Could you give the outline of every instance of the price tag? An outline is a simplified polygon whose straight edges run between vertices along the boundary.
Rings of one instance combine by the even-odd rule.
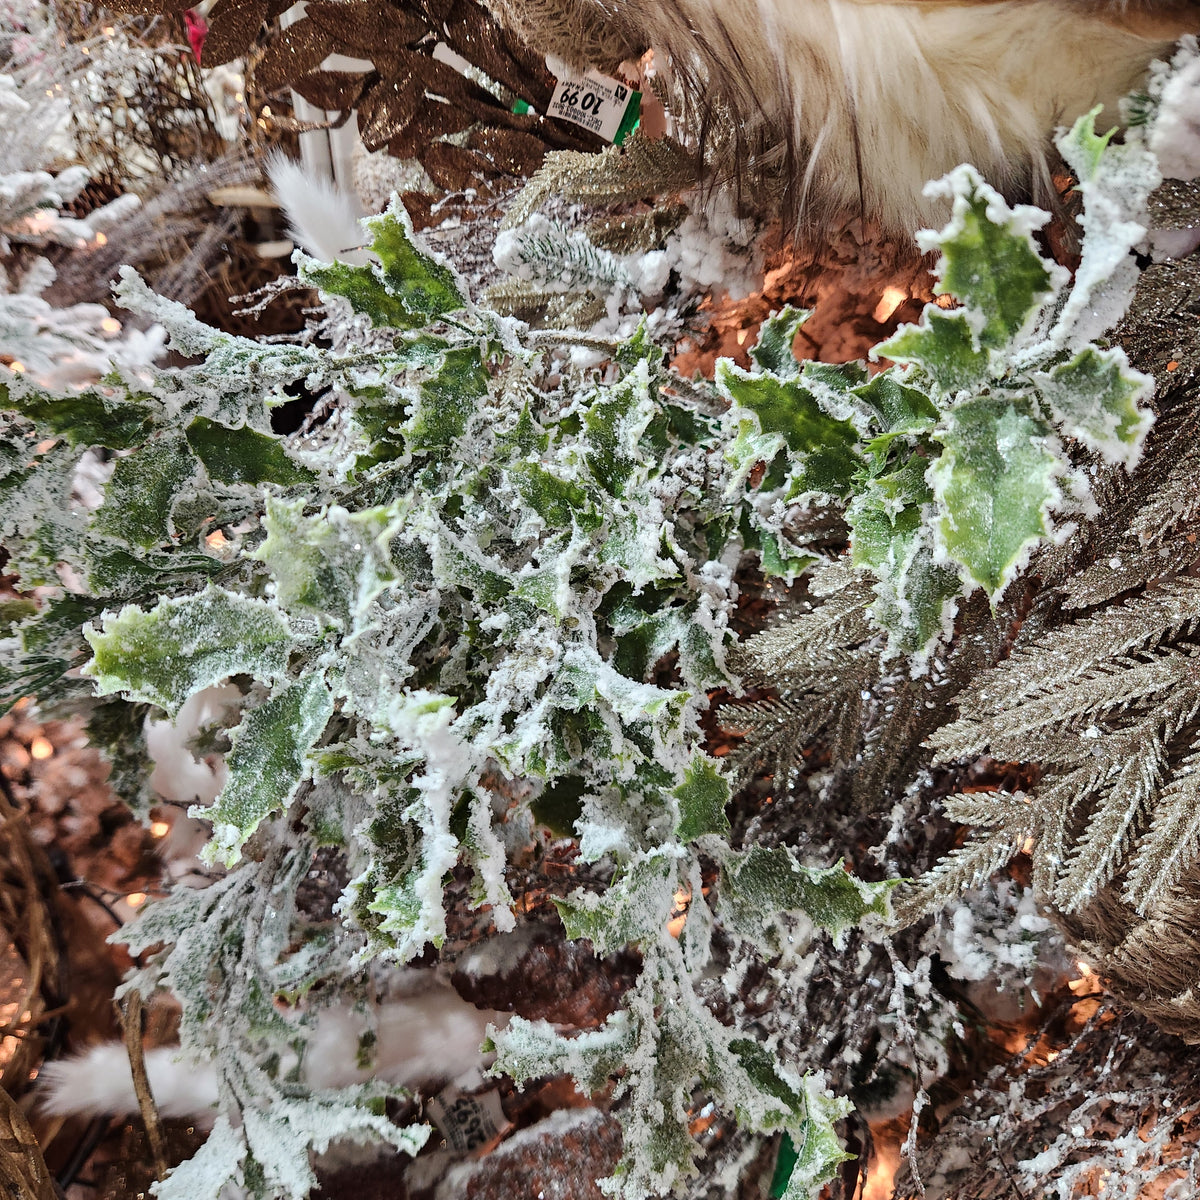
[[[617,80],[592,71],[580,77],[561,76],[557,84],[548,109],[548,115],[576,124],[618,145],[636,128],[640,112],[641,93]]]
[[[463,1155],[485,1148],[498,1139],[511,1125],[503,1112],[498,1091],[494,1089],[479,1095],[465,1094],[449,1086],[427,1103],[426,1110],[434,1121],[452,1152]]]

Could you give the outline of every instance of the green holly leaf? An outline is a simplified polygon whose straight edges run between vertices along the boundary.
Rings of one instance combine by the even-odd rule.
[[[102,446],[113,450],[127,449],[140,444],[148,437],[154,426],[154,410],[143,400],[124,396],[122,387],[113,387],[111,396],[99,386],[78,393],[59,396],[25,381],[6,390],[7,396],[0,396],[0,403],[20,413],[35,423],[39,429],[63,438],[73,447]]]
[[[383,214],[365,219],[363,223],[371,238],[371,248],[381,262],[383,280],[391,294],[399,298],[408,312],[420,319],[419,323],[428,324],[438,317],[465,307],[468,302],[460,288],[461,281],[456,273],[425,248],[414,230],[408,213],[398,198],[394,198]]]
[[[1048,214],[1026,205],[1011,209],[1001,196],[982,179],[973,167],[963,164],[942,180],[941,191],[952,199],[952,218],[940,233],[921,239],[922,250],[939,249],[943,255],[935,271],[940,278],[933,291],[957,297],[968,311],[980,347],[1001,349],[1029,326],[1044,304],[1061,286],[1063,271],[1050,267],[1039,254],[1031,234],[1049,219]]]
[[[769,372],[782,379],[796,378],[800,372],[800,364],[793,352],[793,345],[799,329],[810,315],[810,310],[795,308],[789,305],[767,317],[760,327],[757,342],[749,351],[750,358],[760,371]]]
[[[420,247],[408,214],[397,197],[383,214],[363,222],[372,239],[371,247],[380,263],[367,266],[352,266],[342,263],[322,264],[310,259],[302,259],[298,275],[305,282],[326,293],[345,297],[356,312],[366,314],[376,327],[404,330],[423,326],[442,315],[464,308],[467,303],[454,272]]]
[[[1145,438],[1154,419],[1153,410],[1139,408],[1138,403],[1149,399],[1154,389],[1154,379],[1131,368],[1124,350],[1118,347],[1105,350],[1089,345],[1069,361],[1054,367],[1048,372],[1034,372],[1033,378],[1039,394],[1062,431],[1100,454],[1106,461],[1132,468],[1140,458]]]
[[[281,612],[266,601],[245,598],[212,585],[199,594],[164,600],[148,612],[130,604],[115,615],[105,615],[101,631],[87,626],[83,632],[94,653],[83,672],[96,681],[96,693],[101,696],[119,692],[131,699],[155,704],[173,715],[192,694],[236,674],[247,674],[266,681],[282,675],[295,640]]]
[[[810,1073],[803,1080],[805,1114],[797,1134],[791,1135],[797,1157],[780,1200],[816,1200],[823,1186],[837,1176],[837,1166],[855,1156],[845,1153],[836,1132],[835,1122],[847,1116],[853,1106],[846,1099],[828,1094],[821,1080]]]
[[[929,460],[915,453],[901,469],[870,480],[848,506],[846,516],[851,532],[851,560],[854,566],[870,569],[878,581],[872,613],[877,623],[888,632],[890,649],[924,657],[938,639],[949,634],[957,597],[962,593],[962,584],[954,567],[934,561],[934,538],[925,515],[933,496],[924,476]]]
[[[985,589],[995,601],[1033,548],[1049,533],[1048,510],[1061,498],[1055,479],[1064,470],[1064,460],[1048,443],[1053,433],[1047,425],[1005,399],[982,395],[950,409],[944,429],[938,436],[944,450],[927,472],[939,508],[934,527],[939,549],[962,568],[967,578]]]
[[[448,350],[436,375],[420,383],[412,417],[404,429],[411,450],[415,452],[444,451],[465,431],[467,421],[476,410],[481,399],[487,396],[490,377],[481,359],[478,346]]]
[[[601,895],[579,891],[566,898],[552,898],[569,938],[590,940],[597,956],[604,956],[629,944],[659,937],[671,911],[676,884],[677,864],[675,857],[659,849],[637,858],[619,879]]]
[[[838,865],[829,868],[805,867],[797,862],[792,851],[785,847],[768,848],[755,846],[748,850],[726,854],[722,866],[720,893],[720,912],[727,925],[738,934],[761,941],[764,927],[775,915],[787,912],[802,912],[836,938],[871,914],[886,918],[890,911],[889,895],[900,880],[870,883],[858,879]]]
[[[853,389],[853,396],[870,411],[876,425],[886,434],[919,434],[931,428],[938,417],[938,408],[924,392],[899,382],[893,371],[889,370],[877,375],[867,383]]]
[[[797,382],[783,379],[771,374],[750,374],[727,360],[719,360],[716,375],[720,392],[733,403],[755,414],[763,434],[779,434],[800,465],[795,492],[845,496],[857,472],[864,464],[857,451],[859,437],[851,422],[830,417],[821,407],[812,393]]]
[[[186,428],[187,443],[203,464],[211,479],[219,483],[260,485],[266,483],[287,487],[313,483],[317,478],[312,471],[294,462],[287,454],[280,438],[258,432],[245,426],[232,428],[203,417],[197,417]]]
[[[239,726],[230,733],[232,749],[225,761],[229,772],[226,784],[212,806],[195,812],[213,823],[212,837],[202,855],[207,862],[220,861],[230,868],[239,860],[244,843],[268,816],[289,806],[308,770],[309,754],[334,712],[333,699],[321,675],[315,672],[289,686],[246,715]]]
[[[171,543],[173,530],[171,522],[172,506],[182,488],[196,477],[197,462],[183,438],[165,438],[149,443],[135,453],[117,460],[105,490],[105,503],[93,514],[92,527],[95,532],[120,540],[133,547],[147,551]]]
[[[688,842],[707,834],[726,836],[731,828],[725,809],[731,795],[729,784],[720,774],[714,761],[706,756],[696,756],[685,771],[683,781],[672,793],[678,801],[680,815],[675,832],[680,841]]]
[[[989,376],[989,355],[980,346],[976,332],[967,314],[961,311],[947,313],[931,303],[924,308],[919,325],[905,324],[892,337],[874,348],[871,355],[890,359],[898,364],[912,364],[920,368],[942,393],[952,395],[963,390],[972,390],[986,382]]]

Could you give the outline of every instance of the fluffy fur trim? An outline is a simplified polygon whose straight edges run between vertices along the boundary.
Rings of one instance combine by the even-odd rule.
[[[436,985],[381,1004],[368,1013],[339,1005],[322,1011],[304,1057],[303,1076],[313,1090],[343,1087],[376,1078],[405,1087],[457,1079],[486,1064],[479,1050],[488,1024],[504,1025],[505,1016],[468,1004],[448,987]],[[48,1112],[61,1115],[136,1114],[138,1107],[125,1047],[120,1043],[96,1046],[84,1055],[44,1065],[39,1078],[40,1103]],[[216,1074],[211,1064],[192,1062],[177,1049],[157,1049],[146,1052],[147,1077],[157,1106],[164,1116],[211,1120],[218,1100]],[[374,1031],[375,1063],[365,1070],[356,1066],[363,1034]]]
[[[1200,25],[1195,5],[1039,0],[873,2],[869,0],[615,0],[489,0],[538,47],[577,60],[580,44],[595,44],[598,28],[610,27],[614,48],[653,47],[672,87],[672,102],[685,136],[702,143],[716,180],[781,176],[786,214],[812,226],[828,225],[858,214],[900,235],[944,219],[940,201],[923,196],[924,184],[963,162],[973,162],[990,182],[1012,194],[1031,193],[1044,203],[1050,196],[1049,136],[1099,103],[1105,106],[1102,122],[1117,123],[1117,99],[1137,85],[1150,61],[1169,52],[1172,38]],[[583,29],[590,35],[570,45],[569,32]]]

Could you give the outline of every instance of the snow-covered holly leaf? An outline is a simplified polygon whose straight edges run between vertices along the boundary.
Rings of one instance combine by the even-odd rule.
[[[173,437],[150,442],[137,453],[118,459],[105,489],[105,503],[93,514],[92,527],[95,532],[120,540],[135,548],[147,550],[170,544],[173,531],[171,523],[172,506],[179,493],[197,475],[197,463],[183,438]]]
[[[467,303],[454,271],[420,248],[409,216],[397,197],[383,214],[363,221],[379,263],[361,267],[338,263],[327,265],[308,259],[303,260],[299,272],[301,279],[326,293],[344,296],[355,310],[368,316],[375,326],[404,330],[426,325],[435,318],[464,308]]]
[[[587,490],[577,482],[563,478],[535,462],[520,460],[507,467],[507,475],[516,486],[522,502],[529,506],[550,530],[570,529],[573,522],[586,531],[594,531],[600,524],[602,517]]]
[[[284,448],[282,439],[245,427],[231,428],[203,417],[197,417],[187,427],[186,436],[189,446],[203,464],[211,479],[220,483],[257,485],[269,483],[287,487],[314,483],[316,476],[309,469],[293,461]]]
[[[846,1153],[836,1133],[835,1122],[847,1116],[853,1106],[846,1099],[830,1095],[819,1078],[809,1073],[803,1080],[804,1106],[805,1114],[801,1123],[800,1140],[793,1133],[792,1140],[797,1156],[780,1200],[816,1200],[824,1184],[835,1178],[838,1165],[854,1156]]]
[[[795,490],[799,493],[814,493],[835,496],[846,496],[856,472],[864,465],[858,453],[859,437],[851,422],[832,417],[824,411],[811,392],[796,381],[783,379],[769,373],[753,374],[743,370],[728,360],[719,360],[715,377],[722,394],[734,404],[753,413],[763,434],[780,434],[799,465]]]
[[[892,337],[874,348],[873,356],[887,358],[897,363],[916,365],[945,394],[950,395],[982,385],[988,378],[990,366],[988,352],[980,347],[974,326],[964,311],[946,312],[931,304],[924,308],[919,325],[905,324]]]
[[[638,443],[655,412],[650,397],[648,366],[642,359],[619,383],[598,393],[593,399],[584,416],[587,446],[586,461],[593,477],[611,496],[624,497],[636,474],[647,469]]]
[[[902,468],[873,479],[850,502],[846,514],[851,533],[851,560],[854,566],[870,569],[878,581],[872,613],[877,623],[888,632],[891,650],[923,656],[937,639],[948,633],[962,585],[954,567],[933,560],[933,535],[925,515],[933,497],[924,477],[928,459],[914,453]]]
[[[307,515],[303,498],[292,502],[268,496],[262,523],[267,535],[252,555],[266,565],[276,583],[276,600],[284,610],[322,614],[342,623],[348,630],[364,619],[372,602],[398,576],[389,554],[389,542],[401,526],[407,507],[404,502],[352,512],[338,506]]]
[[[1106,461],[1132,468],[1140,458],[1145,438],[1154,419],[1152,409],[1138,407],[1139,402],[1148,400],[1154,388],[1154,379],[1131,368],[1124,350],[1119,347],[1104,350],[1088,345],[1069,361],[1032,375],[1039,394],[1062,431],[1100,454]]]
[[[1030,206],[1011,208],[995,190],[985,183],[974,168],[964,164],[956,168],[936,186],[936,193],[952,198],[952,219],[940,233],[926,233],[918,238],[922,250],[940,249],[942,257],[935,271],[940,278],[933,291],[956,297],[966,308],[979,345],[986,349],[1001,349],[1029,327],[1037,313],[1062,283],[1066,272],[1043,261],[1031,234],[1049,219],[1048,213]]]
[[[446,351],[437,374],[419,384],[418,396],[411,418],[403,431],[413,452],[445,451],[464,433],[468,419],[475,412],[479,401],[488,394],[489,375],[481,359],[478,345]]]
[[[885,918],[889,912],[889,894],[899,881],[869,883],[858,879],[838,865],[828,868],[801,866],[788,848],[754,846],[750,850],[726,853],[722,862],[719,913],[729,926],[742,936],[761,942],[765,924],[783,912],[801,912],[836,937],[860,923],[869,913]]]
[[[241,724],[229,734],[233,749],[226,759],[229,775],[223,789],[211,808],[196,807],[191,814],[212,821],[213,836],[203,852],[207,862],[219,860],[232,867],[240,856],[242,846],[267,816],[288,806],[308,772],[308,756],[333,713],[333,699],[321,675],[314,672],[301,681],[287,687],[245,715]]]
[[[706,756],[698,756],[689,764],[682,782],[672,792],[678,802],[680,815],[675,832],[680,841],[687,842],[707,834],[726,836],[731,827],[724,808],[731,796],[730,785],[718,772],[715,762]]]
[[[155,423],[154,411],[143,399],[127,397],[123,388],[113,387],[111,396],[101,385],[80,392],[61,396],[39,388],[31,382],[23,381],[10,387],[0,383],[0,407],[17,411],[31,420],[43,431],[62,437],[73,447],[102,446],[113,450],[128,449],[141,443],[148,437]]]
[[[657,849],[638,858],[603,895],[579,891],[566,898],[551,898],[571,939],[585,938],[592,942],[596,955],[602,956],[635,942],[658,936],[668,919],[676,886],[677,858]]]
[[[1028,552],[1050,533],[1048,511],[1061,497],[1055,481],[1065,468],[1065,461],[1052,447],[1052,430],[1004,397],[980,396],[952,408],[938,437],[943,449],[927,473],[939,508],[934,527],[940,549],[995,601],[1024,561]]]
[[[784,379],[797,377],[800,372],[800,364],[793,352],[793,347],[798,330],[810,315],[810,310],[795,308],[789,305],[767,317],[760,327],[757,342],[749,351],[750,358],[758,369]]]
[[[102,619],[102,630],[85,626],[84,633],[94,653],[83,672],[94,679],[98,696],[121,692],[129,698],[155,704],[173,716],[189,696],[234,674],[247,674],[266,681],[282,674],[296,640],[280,611],[271,604],[211,586],[202,593],[185,597],[165,599],[149,611],[130,605]]]

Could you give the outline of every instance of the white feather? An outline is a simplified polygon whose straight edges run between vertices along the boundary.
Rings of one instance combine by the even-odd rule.
[[[459,1079],[486,1064],[480,1048],[488,1024],[504,1025],[505,1015],[470,1006],[446,985],[433,984],[404,997],[385,1001],[368,1013],[337,1005],[320,1012],[304,1060],[303,1077],[314,1090],[343,1087],[375,1078],[405,1087]],[[46,1064],[39,1075],[40,1104],[51,1114],[85,1116],[134,1114],[139,1109],[124,1044],[99,1045],[80,1056]],[[162,1115],[211,1123],[217,1101],[217,1078],[212,1064],[187,1060],[178,1049],[165,1048],[146,1051],[147,1074],[154,1100]],[[374,1065],[367,1069],[356,1066],[362,1034],[375,1031]]]
[[[268,160],[267,171],[274,190],[289,220],[289,232],[293,239],[312,256],[324,262],[339,261],[354,265],[365,265],[369,260],[369,251],[364,248],[365,234],[359,222],[363,214],[357,198],[330,180],[312,177],[298,164],[280,155],[274,155]]]

